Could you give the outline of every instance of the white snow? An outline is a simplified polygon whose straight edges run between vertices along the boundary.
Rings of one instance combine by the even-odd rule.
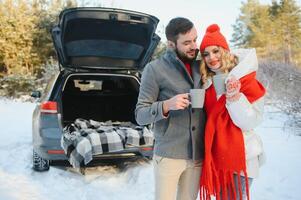
[[[56,166],[52,166],[48,172],[39,173],[32,170],[31,165],[32,160],[31,127],[32,112],[35,106],[35,103],[26,103],[18,101],[0,99],[0,114],[1,129],[0,152],[0,200],[59,200],[63,199],[84,200],[145,200],[154,198],[154,193],[152,167],[151,163],[139,161],[130,164],[123,170],[113,166],[90,167],[86,171],[86,175],[82,175],[68,167]],[[254,181],[251,190],[251,199],[256,200],[296,200],[301,199],[301,190],[299,189],[301,184],[301,161],[299,153],[301,146],[301,136],[296,136],[294,129],[285,129],[285,123],[289,120],[289,116],[272,107],[267,107],[265,114],[265,120],[257,130],[263,140],[267,157],[267,163],[262,167],[260,177]]]

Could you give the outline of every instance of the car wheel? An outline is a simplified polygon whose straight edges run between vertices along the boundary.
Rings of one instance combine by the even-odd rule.
[[[153,156],[146,156],[146,159],[151,161],[152,159],[153,161]]]
[[[49,164],[50,166],[49,160],[44,159],[38,155],[34,150],[33,152],[33,170],[41,172],[42,171],[48,171],[49,169]]]

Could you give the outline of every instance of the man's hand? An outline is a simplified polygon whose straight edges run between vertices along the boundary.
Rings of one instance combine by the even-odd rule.
[[[169,99],[164,101],[163,104],[163,111],[164,115],[167,115],[170,110],[182,110],[188,107],[190,103],[189,98],[189,94],[187,93],[183,94],[179,94]]]
[[[228,101],[237,101],[240,97],[241,94],[240,93],[241,84],[239,80],[238,80],[233,76],[227,81],[226,86],[226,97]]]

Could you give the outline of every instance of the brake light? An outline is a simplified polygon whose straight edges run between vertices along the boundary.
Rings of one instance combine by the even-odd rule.
[[[141,150],[144,151],[149,151],[153,150],[153,147],[142,147]]]
[[[65,154],[64,150],[48,150],[47,153],[50,154]]]
[[[47,102],[43,102],[40,106],[42,114],[43,113],[53,113],[51,114],[57,113],[57,102],[51,101],[45,101]]]

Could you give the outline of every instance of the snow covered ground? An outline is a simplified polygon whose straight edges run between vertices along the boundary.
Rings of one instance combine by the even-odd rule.
[[[31,157],[32,153],[31,136],[31,116],[35,105],[32,103],[27,103],[9,100],[0,99],[0,123],[1,127],[0,154],[0,200],[59,200],[63,199],[84,200],[142,200],[153,199],[154,195],[152,169],[151,163],[144,162],[140,161],[133,163],[124,170],[111,166],[94,167],[86,170],[86,175],[82,175],[69,168],[63,167],[51,167],[49,171],[41,173],[35,172],[31,169]],[[267,163],[261,168],[261,177],[254,181],[251,191],[251,199],[256,200],[297,200],[301,199],[301,192],[300,188],[301,182],[301,161],[300,157],[301,141],[301,137],[295,135],[295,129],[284,129],[286,121],[290,118],[273,107],[267,107],[264,122],[256,131],[262,136],[267,156]]]

